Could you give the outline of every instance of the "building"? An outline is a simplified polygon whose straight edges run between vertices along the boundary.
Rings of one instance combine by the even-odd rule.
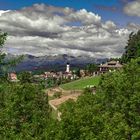
[[[71,64],[67,63],[66,68],[66,73],[69,73],[70,71],[70,65]]]
[[[9,80],[13,82],[15,82],[19,81],[17,77],[16,73],[12,72],[14,73],[9,73],[8,76]]]
[[[86,71],[84,70],[80,70],[80,75],[81,77],[85,77],[86,75]]]
[[[104,63],[106,64],[101,64],[99,67],[99,73],[103,74],[104,73],[108,72],[109,71],[114,71],[123,67],[124,66],[120,64],[119,61],[110,61],[108,62]]]

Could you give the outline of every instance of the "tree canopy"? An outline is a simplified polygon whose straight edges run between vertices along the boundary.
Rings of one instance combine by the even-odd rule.
[[[5,33],[0,30],[0,75],[2,75],[3,67],[2,68],[3,64],[3,61],[5,57],[5,55],[6,54],[2,53],[2,49],[7,37],[7,33]]]
[[[87,90],[80,96],[76,102],[71,100],[61,106],[59,110],[62,113],[60,122],[50,119],[50,108],[48,102],[48,96],[44,94],[43,89],[45,87],[40,84],[35,84],[31,83],[31,75],[25,72],[20,75],[21,82],[17,83],[12,83],[4,79],[0,79],[0,139],[9,139],[13,140],[17,139],[42,140],[108,140],[140,140],[140,56],[140,31],[135,34],[130,34],[126,51],[122,57],[122,62],[127,63],[122,69],[115,72],[111,72],[104,75],[102,75],[100,83],[98,88],[96,94],[93,94],[91,90]],[[7,34],[0,32],[0,46],[3,46],[6,39]],[[93,65],[87,67],[91,73],[97,68]],[[0,57],[0,69],[3,62],[4,55],[0,55],[2,59]]]
[[[98,66],[95,64],[88,64],[85,69],[90,75],[93,75],[93,71],[94,72],[98,70]]]
[[[7,37],[7,33],[3,32],[0,30],[0,46],[2,47],[4,44]]]
[[[48,126],[49,114],[50,111],[48,103],[48,97],[42,92],[42,88],[38,85],[26,83],[15,83],[1,82],[0,85],[0,139],[4,138],[7,139],[37,139],[37,140],[45,138],[45,130],[46,130]]]
[[[17,140],[27,139],[28,140],[41,140],[45,139],[45,130],[47,129],[48,125],[50,110],[48,102],[48,97],[43,91],[44,87],[40,84],[36,84],[30,83],[31,79],[31,77],[29,73],[25,72],[21,74],[21,81],[17,83],[13,83],[7,80],[7,77],[0,77],[0,139],[4,139]],[[1,50],[0,55],[0,71],[2,74],[2,67],[8,65],[12,66],[18,63],[19,57],[17,60],[13,59],[12,61],[5,62],[4,60],[5,56]],[[6,39],[7,34],[5,33],[0,32],[0,44],[1,48],[3,46]]]
[[[48,139],[67,140],[138,140],[140,137],[140,97],[140,58],[136,60],[131,60],[131,62],[121,70],[116,72],[113,72],[103,75],[98,89],[95,95],[91,92],[87,92],[78,98],[76,102],[71,101],[61,106],[61,110],[62,114],[61,121],[54,125],[53,130],[51,130],[47,133]]]
[[[134,34],[135,33],[131,33],[129,36],[129,39],[127,45],[126,45],[124,54],[122,56],[122,62],[125,63],[130,62],[131,59],[134,59],[140,57],[140,29],[138,32]]]
[[[6,55],[2,50],[5,42],[7,38],[7,36],[8,34],[4,32],[3,33],[0,29],[0,77],[7,76],[8,71],[9,69],[13,70],[16,65],[20,63],[23,58],[23,56],[22,55],[17,58],[14,58],[10,59],[12,58],[8,59],[5,59]]]

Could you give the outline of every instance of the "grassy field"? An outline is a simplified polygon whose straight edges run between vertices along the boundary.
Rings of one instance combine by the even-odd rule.
[[[77,80],[72,82],[61,85],[59,86],[65,90],[82,90],[88,85],[93,85],[97,86],[99,83],[100,77],[98,76],[94,77],[90,77],[86,78],[88,77],[81,79]]]

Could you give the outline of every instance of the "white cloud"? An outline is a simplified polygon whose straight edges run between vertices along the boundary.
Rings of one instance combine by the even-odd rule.
[[[127,26],[127,28],[132,31],[137,32],[138,29],[140,29],[140,24],[136,24],[131,22],[132,23],[128,23]]]
[[[104,23],[99,15],[87,11],[83,9],[76,11],[68,7],[64,8],[57,7],[51,6],[47,6],[43,4],[36,4],[31,7],[26,7],[20,10],[6,12],[8,13],[1,14],[0,19],[0,29],[1,29],[9,34],[7,41],[5,45],[5,51],[15,54],[30,54],[38,56],[43,55],[47,55],[66,54],[78,56],[82,55],[86,56],[99,57],[117,57],[121,55],[123,51],[126,42],[128,38],[128,35],[131,31],[127,29],[119,29],[115,23],[109,20]]]
[[[139,0],[135,0],[131,2],[130,2],[127,4],[126,5],[124,8],[124,12],[128,15],[131,16],[135,16],[140,17],[140,1]]]
[[[117,29],[115,28],[117,27],[114,22],[110,21],[106,21],[105,24],[101,25],[103,26],[103,28],[111,30]]]
[[[67,17],[70,18],[70,21],[73,21],[71,20],[76,21],[80,21],[84,24],[86,25],[89,24],[99,24],[101,21],[101,17],[96,14],[92,13],[93,12],[88,12],[84,9],[82,9],[80,10],[72,13]]]
[[[1,10],[0,11],[0,16],[5,13],[9,12],[11,10],[5,10],[7,11]]]

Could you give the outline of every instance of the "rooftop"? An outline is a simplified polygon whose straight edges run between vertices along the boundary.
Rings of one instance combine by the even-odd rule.
[[[102,67],[115,68],[121,68],[123,65],[118,62],[120,61],[110,61],[104,64],[102,64],[98,67]]]

